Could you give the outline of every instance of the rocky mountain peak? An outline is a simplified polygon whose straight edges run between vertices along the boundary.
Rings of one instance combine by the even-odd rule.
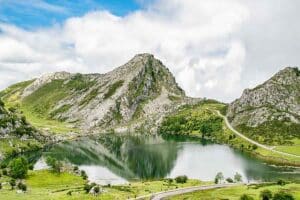
[[[73,74],[66,72],[59,72],[48,74],[42,76],[23,88],[21,87],[13,91],[21,94],[21,99],[17,100],[20,105],[26,108],[30,115],[47,119],[61,121],[69,124],[74,127],[89,131],[103,130],[112,128],[116,130],[135,130],[136,128],[149,126],[149,130],[153,128],[155,124],[159,123],[164,116],[179,106],[194,101],[186,97],[184,92],[178,85],[174,77],[167,67],[159,60],[152,55],[147,53],[143,53],[135,56],[125,64],[105,74]],[[9,99],[10,94],[6,94],[6,99]]]
[[[228,116],[231,120],[234,125],[246,124],[247,126],[254,127],[269,121],[279,120],[280,121],[290,121],[294,123],[300,123],[300,74],[298,68],[287,67],[281,70],[268,80],[262,84],[252,89],[246,89],[243,93],[241,97],[230,104],[228,111]]]

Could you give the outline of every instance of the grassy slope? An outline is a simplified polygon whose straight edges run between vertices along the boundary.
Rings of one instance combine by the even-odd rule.
[[[187,194],[180,195],[169,198],[169,199],[176,200],[183,200],[181,199],[190,200],[199,200],[197,199],[205,200],[218,199],[222,199],[239,200],[241,195],[246,194],[247,194],[251,196],[256,200],[260,200],[259,195],[261,191],[266,189],[271,190],[273,194],[279,191],[284,190],[284,191],[292,193],[292,194],[295,198],[296,199],[300,199],[300,184],[294,184],[288,184],[284,186],[274,185],[270,186],[266,186],[257,188],[254,186],[249,187],[245,186],[239,186],[231,188],[215,189],[214,190],[200,191]]]
[[[34,80],[19,83],[11,86],[5,90],[0,93],[0,97],[2,98],[5,103],[7,107],[15,107],[23,113],[31,124],[38,128],[46,128],[55,133],[64,133],[72,131],[78,131],[77,129],[71,128],[72,124],[67,123],[62,120],[53,119],[54,114],[57,114],[62,111],[67,111],[60,109],[54,111],[52,110],[56,103],[61,100],[69,96],[73,92],[80,92],[85,91],[92,86],[94,82],[88,80],[81,75],[75,75],[71,80],[64,84],[64,80],[55,80],[50,83],[46,84],[30,95],[21,100],[21,93],[28,85],[34,81]],[[69,108],[71,106],[65,106],[64,109],[68,107]]]
[[[210,184],[206,182],[201,182],[197,180],[190,180],[184,184],[171,183],[170,185],[167,181],[161,180],[156,181],[134,182],[130,183],[130,185],[104,187],[104,193],[98,196],[89,195],[84,192],[83,188],[85,181],[81,177],[67,173],[63,173],[59,175],[54,174],[46,170],[43,171],[30,171],[26,181],[28,187],[28,191],[24,194],[17,194],[15,190],[11,190],[9,185],[4,185],[2,190],[0,190],[0,199],[24,199],[28,200],[37,199],[41,200],[52,199],[79,199],[77,200],[86,199],[106,199],[110,200],[119,199],[128,199],[128,197],[132,198],[136,196],[148,195],[149,194],[166,190],[169,190],[177,188],[184,187],[194,186],[202,184]],[[9,179],[5,177],[0,178],[0,182],[7,182]],[[68,191],[72,191],[72,196],[68,196],[67,193]]]
[[[202,137],[202,133],[199,129],[199,126],[195,126],[191,125],[196,121],[198,125],[202,123],[211,123],[214,127],[216,120],[217,114],[213,112],[206,112],[209,111],[220,110],[220,111],[224,110],[224,104],[213,102],[204,102],[206,103],[201,103],[195,106],[185,107],[172,115],[163,121],[170,119],[172,120],[168,121],[174,123],[174,118],[180,122],[178,126],[168,126],[172,124],[163,122],[162,126],[160,130],[163,135],[166,130],[171,134],[173,129],[178,133],[196,137]],[[213,131],[208,138],[218,143],[224,143],[229,145],[234,148],[248,152],[266,161],[273,163],[281,164],[300,165],[300,159],[294,157],[284,156],[258,147],[254,147],[252,144],[237,136],[229,130],[223,121],[219,121],[222,125],[222,131]],[[290,148],[294,151],[299,152],[300,146],[291,146],[287,147],[280,147],[286,149]],[[201,115],[205,114],[205,116]],[[297,144],[297,142],[294,143]]]

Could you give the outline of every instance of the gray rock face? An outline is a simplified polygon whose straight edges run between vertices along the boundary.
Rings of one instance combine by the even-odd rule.
[[[228,110],[227,115],[230,120],[234,126],[245,124],[250,127],[255,127],[267,121],[275,120],[284,121],[290,121],[296,123],[300,123],[300,72],[298,68],[287,67],[276,74],[270,79],[264,83],[258,86],[253,89],[246,89],[243,93],[241,97],[230,104]]]
[[[153,55],[147,54],[138,54],[127,63],[106,74],[82,74],[82,79],[92,83],[89,87],[79,92],[71,89],[67,96],[55,103],[51,111],[53,113],[52,118],[68,122],[73,123],[82,130],[87,132],[113,129],[118,132],[129,131],[134,131],[142,127],[151,132],[156,132],[154,125],[160,122],[163,116],[179,106],[190,101],[185,95],[184,91],[178,86],[172,74],[159,60],[155,59]],[[45,84],[58,79],[63,80],[63,84],[68,84],[75,75],[64,72],[43,76],[36,80],[23,91],[23,98],[25,98],[33,93]],[[58,110],[63,110],[63,112],[54,112]]]

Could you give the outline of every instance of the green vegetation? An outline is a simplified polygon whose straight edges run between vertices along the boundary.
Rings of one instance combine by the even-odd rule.
[[[50,113],[50,117],[52,118],[61,113],[64,113],[68,111],[72,106],[73,105],[66,104],[62,106],[55,110]]]
[[[112,96],[117,90],[119,88],[123,85],[124,81],[123,80],[119,80],[121,81],[118,81],[109,86],[109,87],[108,91],[104,94],[104,99],[106,99]]]
[[[188,177],[184,175],[183,176],[179,176],[175,178],[176,183],[186,183],[188,179]]]
[[[293,144],[292,139],[296,138],[300,139],[300,124],[293,123],[291,122],[273,121],[269,121],[255,127],[251,127],[244,125],[239,125],[236,129],[245,134],[250,138],[255,140],[261,143],[272,145],[282,145],[286,144],[290,145]]]
[[[178,137],[191,137],[197,139],[205,138],[217,143],[227,144],[233,148],[245,152],[247,152],[270,163],[292,165],[300,166],[300,159],[296,157],[286,156],[267,150],[252,144],[238,136],[229,129],[222,118],[217,115],[217,110],[222,111],[226,105],[216,102],[217,101],[206,100],[196,105],[190,106],[184,106],[163,120],[161,127],[159,127],[159,134],[163,135],[166,138],[173,136]],[[275,149],[281,148],[287,151],[299,152],[299,139],[293,139],[292,141],[296,146],[285,147],[287,146],[281,147],[279,146]]]
[[[21,199],[30,200],[37,199],[41,200],[56,199],[62,200],[67,199],[81,200],[82,199],[102,199],[111,200],[118,199],[123,200],[149,194],[149,199],[151,194],[152,193],[174,189],[182,187],[187,187],[199,185],[210,184],[207,182],[201,182],[197,180],[189,180],[185,183],[177,183],[174,181],[169,182],[169,179],[165,179],[153,181],[132,182],[126,185],[110,186],[112,185],[103,186],[103,193],[100,187],[93,183],[89,184],[79,176],[74,174],[63,172],[59,174],[51,172],[47,170],[42,170],[40,171],[29,171],[29,172],[26,178],[22,183],[26,183],[26,193],[18,194],[15,190],[11,190],[10,186],[6,184],[3,187],[0,191],[0,199],[14,199],[16,200]],[[99,187],[99,193],[97,196],[87,193],[94,187]],[[1,183],[10,181],[9,177],[3,176],[0,179]]]
[[[92,100],[98,95],[98,88],[97,88],[95,89],[94,89],[85,96],[83,100],[78,104],[80,105],[85,105],[87,104]]]
[[[12,160],[9,165],[10,171],[10,176],[14,178],[18,178],[20,179],[25,178],[26,174],[27,176],[28,166],[28,161],[23,157],[19,157]]]
[[[202,199],[200,200],[222,199],[239,200],[244,194],[251,198],[257,200],[263,199],[262,196],[263,193],[264,197],[270,195],[265,192],[270,191],[273,195],[273,199],[282,200],[287,200],[300,199],[300,184],[291,183],[281,186],[276,184],[260,185],[255,185],[255,184],[248,186],[236,186],[234,187],[217,189],[201,191],[171,197],[168,199],[176,200],[180,200],[184,199],[189,200],[195,200]],[[292,196],[294,198],[287,198],[287,195]],[[286,198],[281,198],[283,196]]]
[[[163,135],[175,134],[186,135],[201,135],[202,138],[207,137],[211,137],[222,132],[222,123],[223,119],[215,114],[214,112],[205,108],[202,103],[194,106],[186,106],[182,107],[179,111],[165,118],[158,132]]]
[[[52,157],[48,156],[46,159],[46,162],[49,167],[50,165],[50,169],[51,168],[53,172],[58,173],[60,173],[61,172],[62,164],[61,162]]]

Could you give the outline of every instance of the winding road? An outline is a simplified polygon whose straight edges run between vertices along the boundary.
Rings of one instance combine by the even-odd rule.
[[[177,195],[193,192],[197,191],[214,189],[221,188],[232,187],[241,185],[245,185],[242,183],[229,183],[225,184],[207,185],[189,187],[176,189],[174,190],[167,191],[161,192],[156,193],[138,197],[131,200],[140,200],[145,199],[150,197],[151,200],[161,200],[165,198]]]
[[[282,155],[295,157],[300,158],[300,156],[298,155],[282,152],[274,149],[274,147],[267,146],[259,143],[247,137],[233,128],[229,122],[226,116],[222,115],[218,110],[215,110],[219,116],[223,118],[224,119],[226,124],[229,129],[237,135],[245,140],[246,140],[251,143],[257,145],[257,146],[270,151],[277,153]]]

